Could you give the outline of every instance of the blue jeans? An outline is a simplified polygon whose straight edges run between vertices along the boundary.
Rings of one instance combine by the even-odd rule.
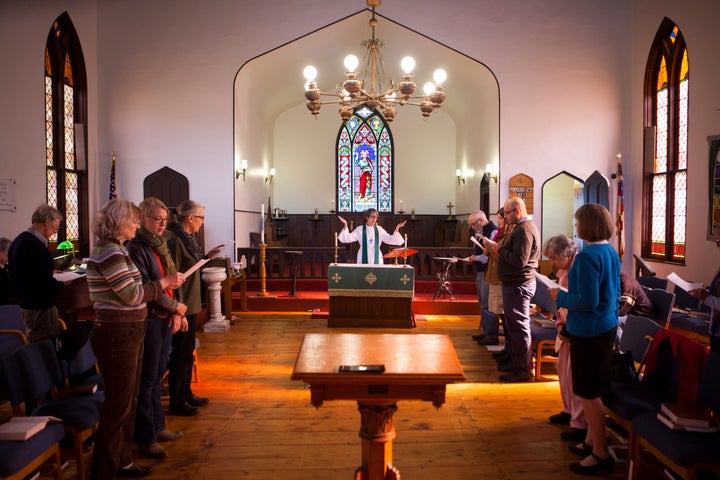
[[[485,272],[476,272],[476,290],[478,301],[480,308],[480,313],[484,309],[488,310],[489,285],[485,281]],[[483,327],[484,330],[484,324]]]
[[[502,290],[505,316],[504,323],[507,344],[509,338],[511,360],[514,372],[518,375],[525,376],[531,374],[532,365],[531,334],[529,309],[531,299],[535,293],[536,283],[534,281],[526,285],[514,286],[507,286],[503,285]]]
[[[168,318],[149,317],[147,321],[147,329],[145,335],[145,339],[140,387],[135,425],[134,440],[138,445],[146,445],[156,442],[156,433],[165,429],[165,417],[161,399],[161,381],[168,365],[168,360],[171,343],[171,337]]]

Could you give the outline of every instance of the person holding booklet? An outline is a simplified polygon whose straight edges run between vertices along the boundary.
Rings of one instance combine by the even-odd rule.
[[[169,414],[174,415],[190,416],[199,413],[198,408],[209,404],[209,398],[195,396],[191,389],[191,383],[197,322],[197,315],[201,308],[201,275],[198,270],[187,277],[182,287],[184,302],[188,308],[186,315],[188,330],[175,332],[172,337],[172,349],[170,354],[168,383],[170,400],[169,405]],[[168,248],[175,264],[179,270],[185,272],[202,259],[209,259],[219,254],[224,246],[220,245],[212,249],[205,255],[195,236],[204,223],[205,209],[203,205],[189,199],[176,207],[173,212],[171,225],[167,234]]]
[[[87,264],[87,280],[90,297],[94,304],[96,321],[90,336],[90,342],[103,375],[105,396],[92,454],[92,479],[110,479],[118,477],[142,477],[151,473],[152,468],[135,464],[132,459],[131,452],[144,346],[144,341],[148,312],[147,303],[166,294],[164,290],[178,288],[184,282],[184,274],[177,272],[143,284],[141,275],[123,244],[134,237],[139,224],[140,211],[133,203],[117,198],[106,203],[95,216],[93,230],[97,240]]]
[[[568,292],[549,288],[548,293],[559,306],[568,310],[566,327],[570,344],[571,373],[574,394],[582,398],[582,404],[588,427],[586,439],[578,445],[572,444],[568,447],[571,452],[584,458],[569,465],[571,471],[582,474],[613,473],[615,462],[607,447],[605,423],[605,409],[601,397],[609,390],[613,347],[616,336],[620,298],[620,258],[608,241],[614,235],[614,226],[610,213],[604,206],[597,204],[584,204],[575,213],[578,237],[587,242],[585,248],[577,254],[568,272]]]
[[[710,351],[716,352],[720,352],[720,270],[718,270],[708,289],[702,288],[693,288],[687,292],[700,299],[702,303],[710,309],[709,324]],[[716,247],[720,248],[720,224],[714,226],[713,233]]]

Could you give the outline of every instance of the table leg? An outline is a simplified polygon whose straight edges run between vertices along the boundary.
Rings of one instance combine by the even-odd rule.
[[[361,426],[359,434],[362,440],[362,465],[356,470],[354,480],[396,480],[400,478],[399,471],[392,464],[392,441],[396,435],[394,427],[394,414],[398,408],[395,403],[387,404],[377,404],[358,402],[358,409],[361,415]]]

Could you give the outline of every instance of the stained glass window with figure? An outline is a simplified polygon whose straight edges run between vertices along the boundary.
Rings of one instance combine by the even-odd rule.
[[[337,203],[339,212],[360,212],[373,207],[380,212],[393,212],[393,146],[392,135],[386,122],[378,111],[363,104],[355,109],[352,116],[340,128],[337,143]]]

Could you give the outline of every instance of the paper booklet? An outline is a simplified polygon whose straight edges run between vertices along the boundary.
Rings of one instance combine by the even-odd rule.
[[[534,274],[537,280],[544,284],[548,288],[557,288],[565,292],[569,291],[568,289],[559,285],[559,284],[548,277],[534,270]]]
[[[666,277],[666,278],[675,285],[688,292],[695,289],[704,288],[702,282],[688,282],[679,277],[674,271]]]
[[[184,273],[185,276],[188,277],[203,266],[208,262],[210,261],[210,259],[202,258],[185,272]]]

